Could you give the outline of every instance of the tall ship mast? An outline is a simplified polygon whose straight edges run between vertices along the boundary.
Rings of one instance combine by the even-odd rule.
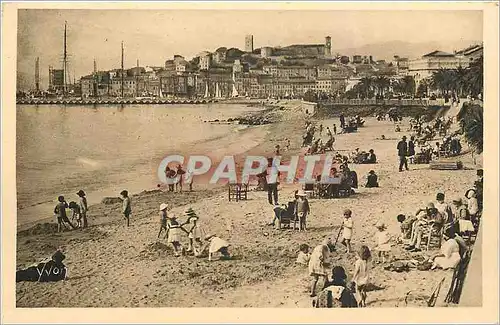
[[[66,95],[67,93],[67,80],[68,76],[67,69],[67,21],[65,21],[64,29],[63,56],[63,83],[64,81],[63,90],[63,95]]]

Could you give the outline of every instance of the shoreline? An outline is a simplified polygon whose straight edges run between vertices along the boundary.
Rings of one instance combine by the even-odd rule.
[[[263,150],[273,151],[272,147],[268,148],[262,145],[269,141],[269,136],[281,121],[274,121],[273,123],[253,126],[249,125],[239,124],[234,126],[241,128],[236,130],[238,138],[246,138],[247,148],[241,151],[239,141],[235,141],[233,134],[229,133],[222,135],[212,137],[197,143],[188,150],[196,152],[198,151],[202,152],[208,148],[212,148],[211,153],[218,153],[215,160],[212,165],[213,168],[229,150],[237,156],[243,156],[250,153],[256,154]],[[46,217],[36,220],[28,220],[20,223],[18,217],[17,228],[18,232],[26,230],[39,224],[50,222],[54,222],[54,217]],[[241,118],[249,116],[253,118],[258,118],[264,116],[272,115],[276,106],[271,105],[260,110],[242,113],[235,118]],[[50,211],[57,202],[54,200],[46,200],[17,208],[18,213],[24,210],[45,205]],[[93,200],[89,207],[99,205],[104,197],[113,196],[109,190],[103,190],[99,191],[91,191],[100,194],[101,200]],[[195,188],[198,187],[198,190],[204,190],[223,187],[226,185],[220,184],[212,185],[204,184],[200,186],[195,184]],[[139,186],[139,190],[131,195],[136,195],[144,191],[154,191],[158,189],[156,185],[152,183],[150,187],[145,189],[144,186]],[[189,151],[181,148],[175,153],[188,156]],[[229,148],[234,147],[232,151]],[[257,139],[257,144],[254,140]]]

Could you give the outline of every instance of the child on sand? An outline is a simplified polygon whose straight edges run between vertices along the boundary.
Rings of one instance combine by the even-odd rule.
[[[82,219],[83,223],[83,228],[87,228],[88,227],[87,214],[88,208],[86,196],[85,192],[83,190],[79,190],[77,193],[77,194],[79,197],[79,206]]]
[[[129,196],[128,197],[128,192],[127,190],[123,190],[120,194],[122,197],[122,212],[127,222],[127,228],[130,224],[131,204],[131,200]]]
[[[202,241],[202,237],[204,232],[197,223],[199,218],[193,209],[189,208],[186,212],[186,215],[188,215],[188,219],[183,225],[189,224],[190,226],[188,229],[189,246],[187,252],[193,252],[195,256],[198,255],[198,250],[203,246]]]
[[[77,202],[71,201],[68,206],[71,209],[72,213],[72,220],[75,220],[76,222],[76,226],[77,228],[81,228],[82,226],[82,222],[81,224],[82,217],[80,208],[78,204],[75,203]]]
[[[230,245],[228,242],[218,237],[214,234],[210,234],[205,236],[205,241],[208,241],[207,242],[202,248],[200,251],[200,255],[206,250],[207,246],[209,251],[208,256],[208,260],[211,261],[212,259],[212,255],[218,252],[221,253],[222,257],[221,259],[230,259],[231,257],[228,248]]]
[[[353,227],[352,212],[349,208],[344,211],[344,218],[342,226],[343,228],[342,233],[343,239],[341,243],[347,247],[347,253],[351,253],[351,240],[353,231]]]
[[[337,134],[337,129],[336,124],[333,124],[333,131],[336,136]]]
[[[307,200],[305,191],[301,190],[297,193],[298,198],[296,201],[295,209],[294,213],[297,217],[299,221],[299,231],[306,230],[307,230],[306,223],[307,217],[310,212],[310,207],[308,199]]]
[[[308,267],[310,276],[314,277],[313,278],[311,285],[310,297],[316,297],[316,287],[320,277],[322,277],[325,282],[326,283],[330,265],[330,251],[329,246],[331,243],[330,237],[326,237],[322,242],[322,243],[314,248],[309,261]]]
[[[389,255],[391,250],[391,246],[390,241],[391,238],[389,234],[386,230],[386,226],[383,222],[379,222],[375,225],[378,230],[375,235],[375,239],[376,245],[375,249],[377,252],[377,264],[386,262],[386,260],[389,260]]]
[[[160,224],[160,228],[157,239],[158,238],[159,239],[161,234],[163,230],[166,232],[166,235],[165,238],[168,234],[167,225],[167,221],[168,217],[167,214],[168,204],[162,203],[160,206],[159,210]]]
[[[309,246],[306,244],[301,244],[299,247],[299,253],[297,258],[296,263],[307,266],[309,262],[311,256],[309,253]]]
[[[352,281],[354,284],[356,293],[356,297],[360,307],[366,307],[366,286],[368,282],[368,260],[372,257],[369,248],[364,245],[360,247],[360,248],[357,254],[357,259],[355,265]]]
[[[176,257],[180,256],[180,255],[179,251],[183,253],[183,248],[180,242],[181,242],[181,227],[177,220],[176,216],[174,215],[173,214],[167,222],[168,238],[168,242],[171,243],[174,249],[174,253]]]
[[[58,200],[59,203],[55,206],[54,211],[55,216],[56,214],[58,225],[58,232],[61,232],[63,227],[67,228],[64,223],[68,223],[71,227],[71,228],[75,229],[75,227],[70,221],[67,216],[66,212],[66,208],[68,208],[68,204],[65,200],[64,196],[60,196],[59,195]]]

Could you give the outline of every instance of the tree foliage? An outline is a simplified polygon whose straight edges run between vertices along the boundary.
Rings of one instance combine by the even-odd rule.
[[[483,149],[483,107],[477,104],[472,103],[464,103],[457,117],[462,128],[465,137],[469,145],[475,149],[477,153],[482,153]]]
[[[434,89],[439,91],[443,94],[448,94],[451,92],[461,96],[467,94],[475,97],[483,93],[483,58],[482,56],[470,64],[468,68],[459,67],[456,69],[441,69],[433,73],[430,80],[430,86]]]

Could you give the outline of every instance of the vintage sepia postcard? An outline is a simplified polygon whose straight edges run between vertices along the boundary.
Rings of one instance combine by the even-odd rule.
[[[2,3],[2,323],[85,322],[211,323],[334,322],[498,322],[498,2],[292,3],[234,2],[84,3]],[[332,314],[323,308],[340,308]]]

